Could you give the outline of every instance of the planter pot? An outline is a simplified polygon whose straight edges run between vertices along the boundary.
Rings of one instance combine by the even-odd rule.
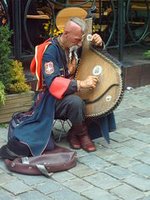
[[[13,114],[14,113],[18,112],[27,111],[31,106],[33,102],[34,92],[32,91],[30,91],[28,92],[16,94],[10,94],[6,96],[6,100],[5,105],[0,106],[0,123],[5,123],[9,122]]]

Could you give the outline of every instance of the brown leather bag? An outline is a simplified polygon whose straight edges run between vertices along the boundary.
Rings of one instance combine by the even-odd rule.
[[[46,152],[43,154],[39,156],[29,157],[25,157],[17,158],[12,161],[7,159],[5,159],[5,163],[8,169],[11,171],[24,174],[31,175],[44,175],[48,177],[50,177],[53,173],[54,172],[64,171],[74,167],[76,166],[77,157],[76,152],[74,152],[68,149],[59,148],[59,150],[57,150]]]

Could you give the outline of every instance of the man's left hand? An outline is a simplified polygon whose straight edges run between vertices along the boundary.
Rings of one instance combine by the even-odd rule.
[[[97,46],[102,46],[103,45],[103,41],[99,34],[96,33],[92,35],[92,39],[91,39],[93,44]]]

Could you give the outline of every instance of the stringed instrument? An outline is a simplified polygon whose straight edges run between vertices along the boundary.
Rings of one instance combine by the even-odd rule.
[[[85,102],[86,106],[86,117],[93,117],[105,115],[112,111],[116,106],[120,103],[123,91],[123,86],[121,74],[121,70],[119,65],[113,61],[112,57],[102,53],[102,51],[99,51],[92,47],[90,43],[90,37],[89,33],[93,32],[92,31],[92,19],[90,18],[85,21],[87,21],[88,29],[87,39],[84,40],[81,58],[76,75],[76,79],[79,80],[85,80],[89,75],[93,75],[98,76],[98,82],[96,88],[91,90],[89,89],[84,89],[77,93]]]
[[[121,74],[121,69],[119,65],[119,62],[115,62],[113,58],[107,53],[104,54],[103,51],[100,51],[93,48],[90,42],[90,39],[92,31],[92,18],[86,19],[88,28],[88,32],[86,36],[87,39],[84,40],[82,50],[81,59],[76,73],[75,80],[85,80],[89,75],[93,75],[98,76],[98,82],[96,88],[91,90],[89,89],[84,89],[77,93],[85,102],[86,107],[86,111],[85,115],[88,119],[88,117],[94,117],[106,115],[114,110],[119,104],[122,98],[123,94],[123,86]],[[81,8],[76,8],[66,8],[60,11],[56,19],[57,28],[61,29],[66,21],[67,21],[69,17],[74,16],[78,13],[78,17],[84,18],[84,20],[86,16],[86,12]]]

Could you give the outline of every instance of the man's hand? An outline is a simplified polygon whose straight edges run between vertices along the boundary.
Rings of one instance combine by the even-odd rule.
[[[78,87],[78,91],[81,89],[94,89],[95,88],[98,81],[98,77],[96,76],[89,76],[83,81],[78,81],[80,80],[77,81]]]
[[[99,34],[96,33],[92,35],[91,41],[94,45],[98,46],[102,46],[103,45],[103,41]]]

